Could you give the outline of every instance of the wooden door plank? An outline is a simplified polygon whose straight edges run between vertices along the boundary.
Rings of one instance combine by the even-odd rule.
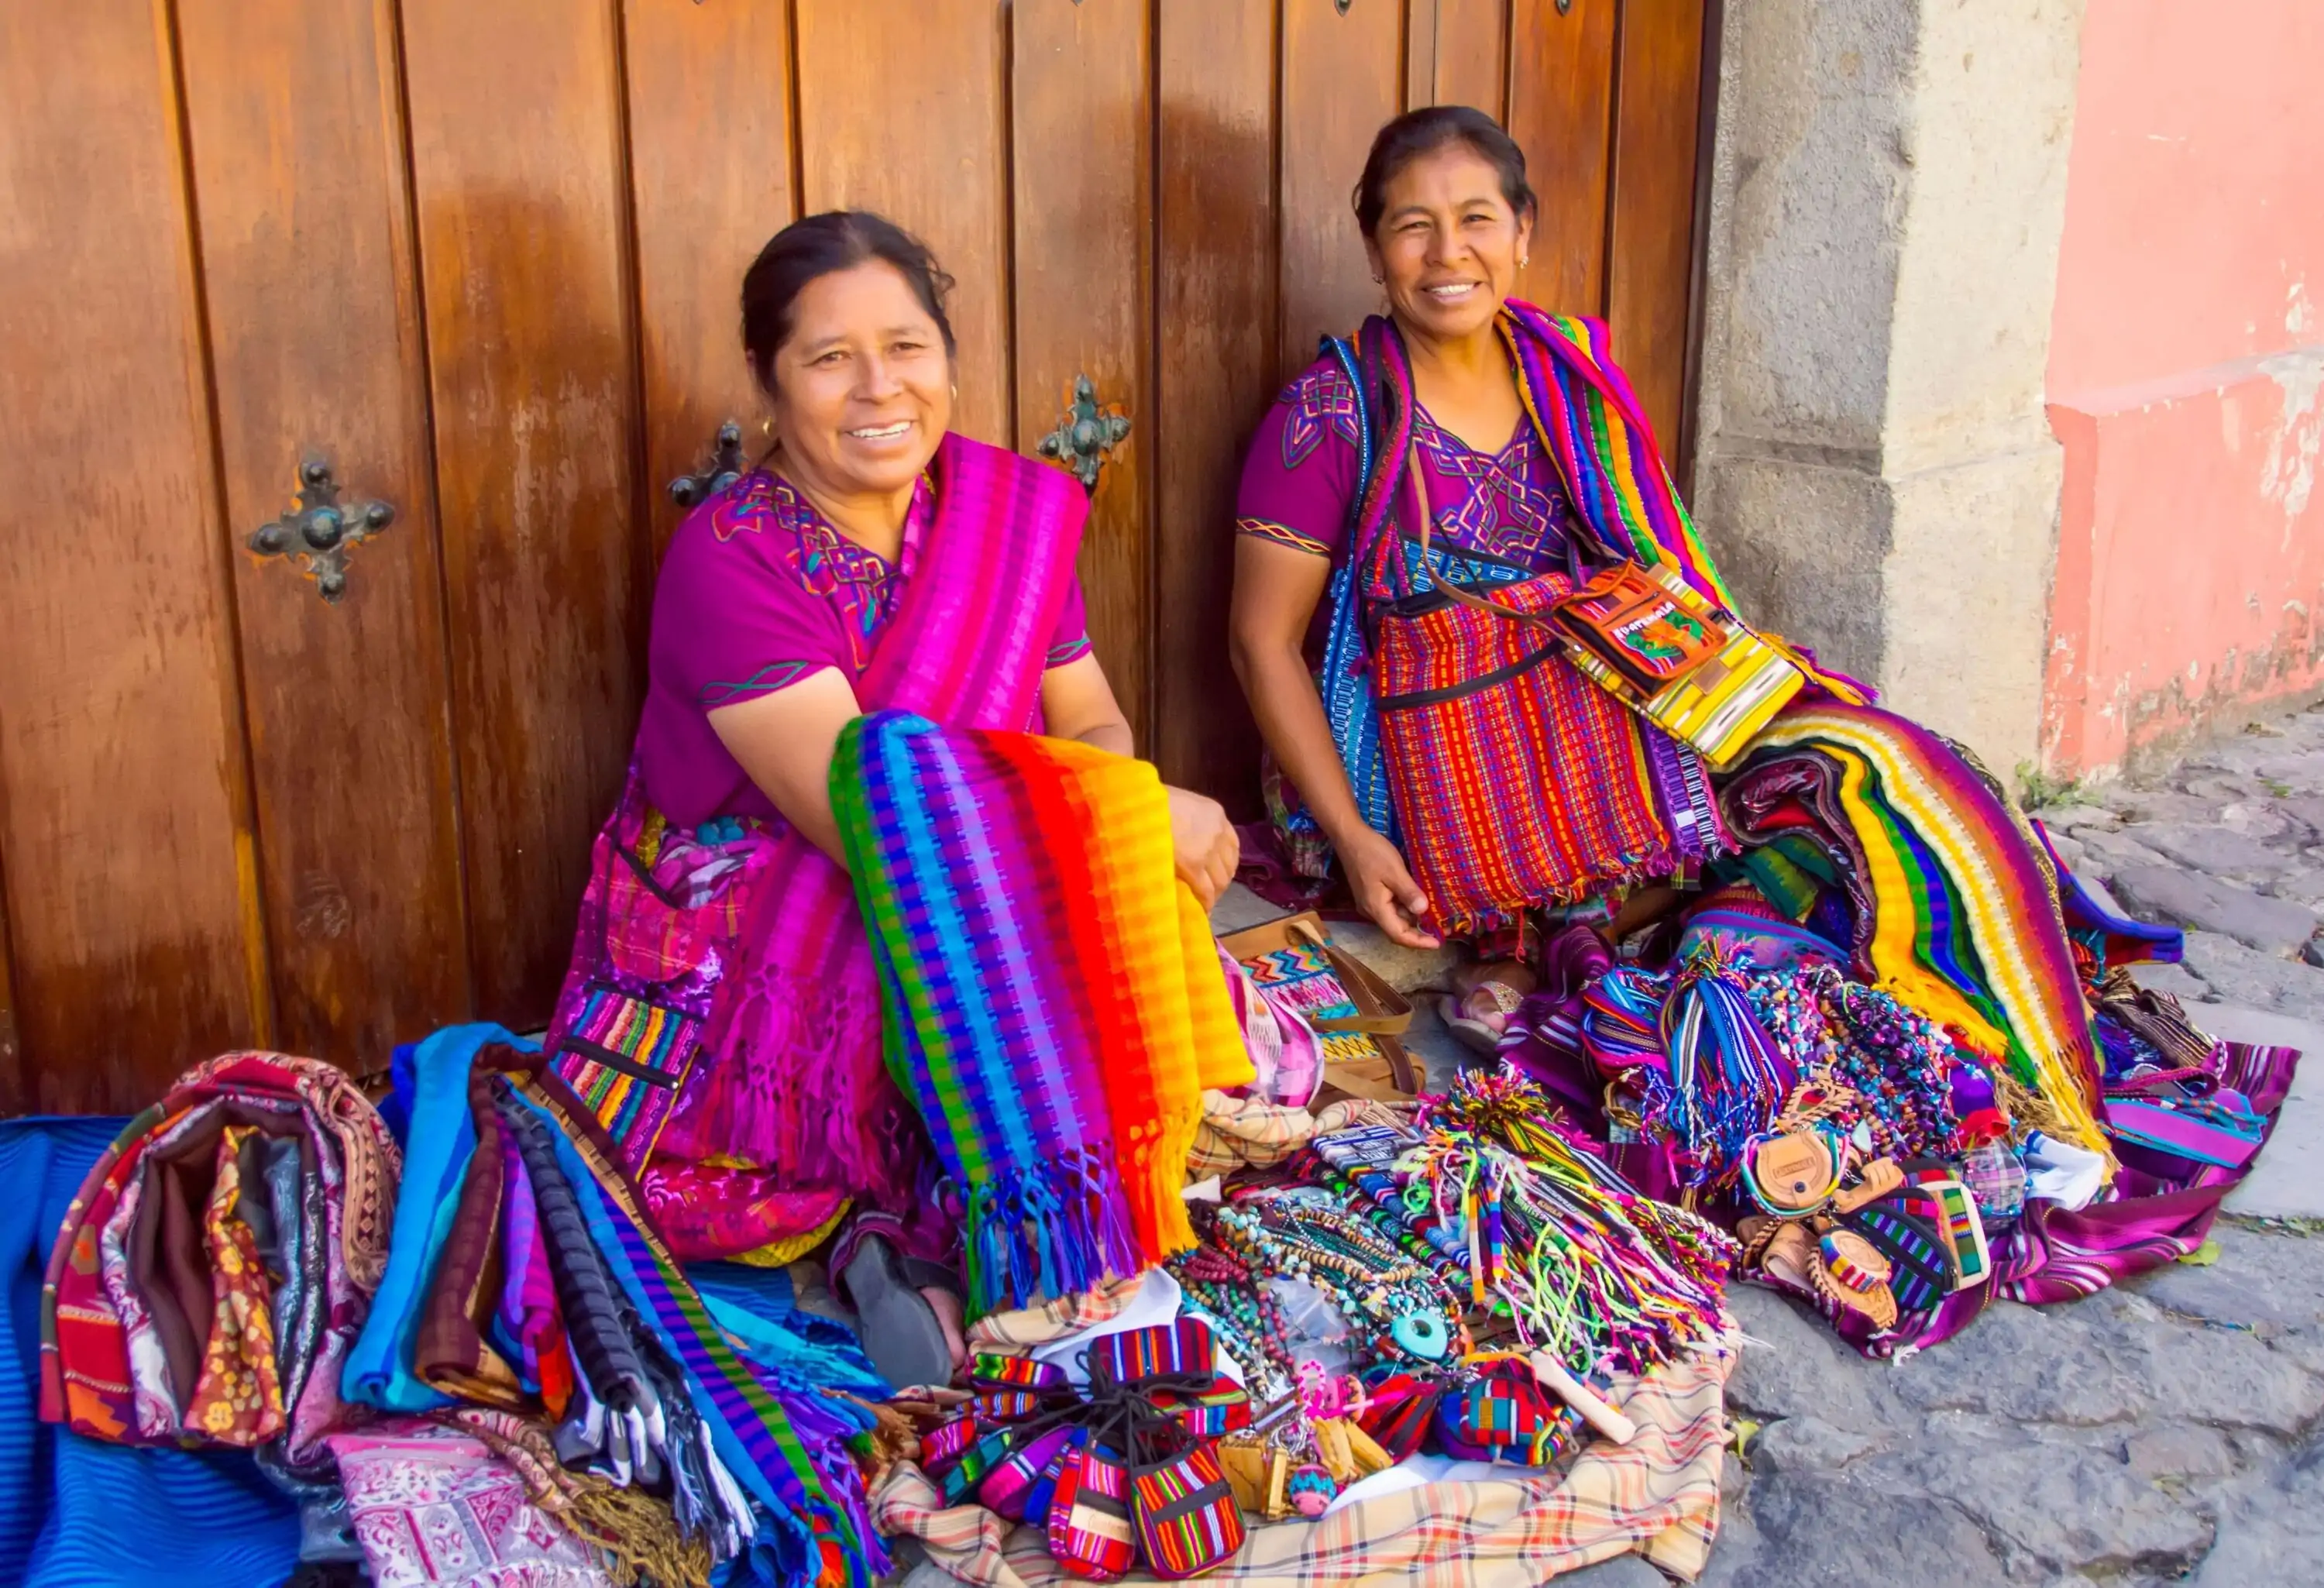
[[[31,1079],[24,1067],[13,965],[13,952],[7,918],[5,856],[0,854],[0,1117],[10,1117],[28,1112],[32,1105]]]
[[[1016,431],[1022,451],[1036,453],[1045,437],[1069,424],[1077,379],[1092,383],[1097,405],[1129,417],[1131,430],[1102,459],[1079,564],[1095,649],[1142,748],[1149,746],[1153,720],[1153,457],[1168,420],[1152,402],[1153,119],[1148,15],[1143,5],[1071,0],[1017,0],[1012,24],[1011,134],[1014,180]]]
[[[1353,0],[1343,15],[1334,0],[1283,0],[1280,135],[1280,314],[1277,374],[1286,379],[1313,361],[1320,335],[1351,333],[1367,315],[1385,308],[1353,218],[1351,196],[1377,130],[1403,108],[1402,7],[1393,0]]]
[[[1518,295],[1558,313],[1592,315],[1603,312],[1613,54],[1621,0],[1572,0],[1571,10],[1562,14],[1555,0],[1511,0],[1509,131],[1526,154],[1530,180],[1542,199],[1528,267],[1519,274]]]
[[[152,0],[88,0],[84,5],[0,6],[0,580],[9,615],[0,625],[0,826],[27,1103],[43,1111],[123,1112],[145,1104],[189,1062],[265,1034],[264,937],[249,883],[253,848],[227,587],[168,7]]]
[[[593,835],[618,794],[637,719],[650,557],[637,474],[640,442],[616,19],[610,0],[401,1],[451,639],[454,739],[463,800],[474,984],[479,1013],[521,1029],[545,1020],[567,964]]]
[[[1472,106],[1506,125],[1508,110],[1508,56],[1510,0],[1437,0],[1434,104]]]
[[[1014,383],[1010,373],[1009,154],[1005,135],[1009,72],[1005,6],[997,0],[796,0],[802,212],[858,207],[879,211],[926,240],[957,284],[947,309],[958,340],[956,429],[995,445],[1016,446]],[[1086,149],[1065,148],[1055,159],[1084,159]]]
[[[694,0],[627,0],[624,10],[632,189],[636,216],[640,342],[643,364],[647,474],[659,553],[681,516],[665,487],[702,463],[721,423],[737,420],[754,448],[765,406],[749,374],[739,335],[739,290],[746,268],[772,235],[795,218],[789,9],[782,4],[703,5]]]
[[[1404,108],[1407,110],[1436,103],[1441,0],[1406,0],[1404,34]]]
[[[364,1070],[385,1067],[393,1043],[465,1014],[468,999],[440,581],[392,5],[385,0],[180,0],[178,16],[216,383],[219,443],[235,577],[253,774],[281,1044]],[[392,526],[352,552],[345,596],[331,604],[284,558],[260,559],[243,544],[251,531],[293,506],[302,459],[326,459],[353,503],[382,497],[396,509]]]
[[[1278,388],[1272,337],[1252,330],[1275,326],[1277,295],[1274,179],[1276,37],[1274,8],[1234,0],[1173,0],[1159,10],[1157,73],[1159,97],[1157,418],[1163,431],[1157,458],[1156,716],[1153,752],[1166,779],[1222,798],[1240,818],[1256,815],[1259,736],[1227,659],[1226,621],[1232,580],[1234,497],[1247,442]]]
[[[1626,371],[1674,469],[1679,466],[1680,411],[1684,388],[1695,209],[1696,152],[1704,38],[1704,0],[1626,0],[1620,36],[1607,293],[1613,353]]]

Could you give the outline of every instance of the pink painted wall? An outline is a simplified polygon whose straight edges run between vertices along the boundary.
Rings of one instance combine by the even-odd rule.
[[[2324,498],[2316,487],[2324,434],[2324,0],[2088,0],[2048,380],[2050,415],[2067,462],[2043,703],[2043,760],[2057,771],[2102,771],[2213,726],[2234,725],[2252,705],[2315,692],[2324,682]]]

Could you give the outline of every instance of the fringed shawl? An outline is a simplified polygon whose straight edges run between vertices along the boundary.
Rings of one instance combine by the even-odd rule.
[[[2110,1151],[2094,1116],[2099,1069],[2089,1015],[2046,860],[2000,796],[1939,736],[1885,710],[1831,703],[1787,711],[1764,732],[1739,780],[1789,754],[1812,750],[1836,768],[1836,795],[1873,900],[1868,919],[1858,919],[1870,974],[1884,990],[1956,1031],[1989,1060],[2002,1061],[2055,1110],[2063,1131],[2091,1151]],[[1738,831],[1757,829],[1748,812],[1731,809]]]
[[[967,1275],[973,1314],[1084,1291],[1109,1279],[1125,1277],[1193,1242],[1178,1186],[1200,1117],[1202,1088],[1247,1084],[1253,1077],[1202,912],[1175,876],[1167,804],[1152,766],[1078,743],[1019,734],[954,732],[905,713],[859,717],[844,731],[832,767],[832,794],[885,995],[887,1066],[918,1107],[946,1169],[965,1187]]]

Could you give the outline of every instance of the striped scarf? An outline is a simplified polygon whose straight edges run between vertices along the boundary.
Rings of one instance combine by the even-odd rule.
[[[1870,921],[1858,923],[1872,975],[1882,989],[1954,1031],[1969,1046],[2034,1088],[2055,1113],[2061,1133],[2096,1152],[2109,1150],[2094,1116],[2098,1051],[2052,873],[2021,819],[1979,773],[1941,737],[1886,711],[1831,702],[1788,711],[1766,729],[1738,780],[1807,751],[1831,765],[1839,808],[1866,874],[1858,881],[1871,894]],[[1755,825],[1748,811],[1730,802],[1729,817],[1742,831]]]
[[[755,1543],[772,1551],[777,1581],[800,1588],[809,1583],[866,1584],[886,1571],[886,1556],[870,1522],[861,1480],[843,1442],[859,1428],[849,1402],[804,1382],[786,1382],[741,1357],[652,1228],[612,1144],[587,1109],[532,1057],[501,1048],[480,1062],[505,1068],[508,1101],[547,1125],[559,1167],[610,1278],[618,1284],[637,1317],[684,1371],[687,1397],[727,1472],[743,1484],[774,1524]]]
[[[1201,1090],[1252,1080],[1212,939],[1196,904],[1175,877],[1167,800],[1152,766],[1074,743],[1017,734],[952,731],[907,713],[860,717],[843,733],[832,766],[832,797],[884,993],[887,1066],[918,1109],[945,1167],[968,1193],[964,1240],[973,1313],[1068,1294],[1135,1272],[1193,1242],[1178,1188],[1201,1113]]]

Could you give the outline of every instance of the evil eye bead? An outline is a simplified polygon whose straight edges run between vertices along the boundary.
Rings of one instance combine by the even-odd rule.
[[[1442,1318],[1430,1313],[1412,1312],[1400,1315],[1391,1323],[1390,1334],[1397,1345],[1414,1356],[1425,1361],[1443,1360],[1450,1346],[1449,1334]]]

